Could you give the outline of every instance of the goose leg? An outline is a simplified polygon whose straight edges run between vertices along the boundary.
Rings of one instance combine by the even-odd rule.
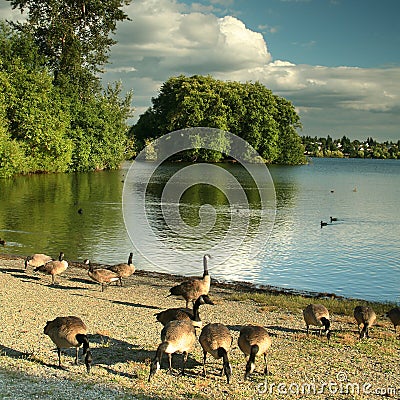
[[[187,352],[183,352],[183,361],[182,372],[182,376],[186,375],[185,374],[185,366],[188,358],[188,354]]]
[[[78,365],[78,359],[79,347],[76,347],[76,354],[75,361],[75,365]]]
[[[62,368],[61,359],[61,349],[59,348],[57,348],[58,357],[59,361],[59,367]]]
[[[172,354],[170,353],[168,354],[169,362],[169,371],[172,375]]]
[[[268,376],[268,372],[267,359],[266,353],[264,353],[264,360],[265,364],[264,375],[267,376]]]
[[[203,351],[203,376],[206,377],[206,366],[205,368],[206,360],[207,352],[205,351]]]

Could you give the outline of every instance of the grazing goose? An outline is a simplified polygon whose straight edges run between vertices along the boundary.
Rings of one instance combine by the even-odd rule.
[[[369,338],[369,328],[375,323],[376,319],[376,315],[374,311],[371,307],[367,306],[361,306],[359,305],[355,307],[354,312],[354,317],[357,321],[359,334],[361,339],[365,337]],[[360,332],[360,325],[363,324],[363,328]]]
[[[36,267],[39,267],[44,265],[48,262],[53,260],[50,256],[43,254],[33,254],[32,256],[28,256],[25,260],[25,268],[26,270],[28,266]]]
[[[267,359],[266,354],[271,345],[271,339],[265,328],[260,326],[252,325],[248,325],[241,328],[238,340],[239,347],[244,354],[249,357],[246,365],[245,376],[245,380],[254,371],[255,367],[255,359],[256,355],[264,354],[265,365],[264,374],[268,375]]]
[[[78,359],[79,347],[83,344],[83,355],[85,355],[85,363],[88,374],[90,371],[92,356],[89,347],[89,343],[87,335],[87,328],[83,321],[79,317],[73,316],[69,316],[65,317],[58,317],[51,321],[47,321],[46,325],[44,328],[44,334],[48,335],[57,347],[59,363],[59,367],[63,369],[61,362],[61,348],[70,348],[75,347],[76,351],[75,364],[78,365]]]
[[[201,295],[195,302],[193,306],[193,311],[188,308],[171,308],[161,312],[154,314],[160,323],[165,326],[169,322],[173,320],[187,320],[192,322],[195,327],[201,328],[202,324],[199,313],[199,309],[200,305],[208,304],[213,305],[214,304],[208,295]]]
[[[192,350],[195,344],[196,340],[195,328],[190,321],[182,320],[175,320],[168,323],[161,331],[161,339],[162,343],[158,346],[155,358],[152,361],[150,367],[150,373],[148,379],[149,383],[154,374],[160,369],[161,360],[164,353],[168,354],[169,362],[169,371],[172,372],[172,353],[179,352],[183,353],[182,375],[184,375],[186,362],[188,357],[188,353]]]
[[[6,241],[5,240],[0,238],[0,245],[5,246],[6,245]]]
[[[132,275],[135,271],[135,267],[132,262],[133,257],[133,253],[130,253],[129,256],[127,264],[124,263],[120,264],[114,265],[108,268],[111,272],[112,271],[119,275],[120,286],[122,287],[122,278],[127,278]]]
[[[395,334],[397,333],[397,326],[400,325],[400,308],[398,307],[394,307],[396,308],[393,308],[388,312],[385,314],[385,317],[389,318],[393,324],[394,328]]]
[[[50,275],[52,276],[52,280],[51,284],[54,285],[55,283],[55,276],[60,274],[64,272],[68,267],[68,262],[64,260],[63,261],[64,253],[60,251],[59,258],[60,259],[56,260],[50,261],[43,265],[39,266],[34,269],[34,272],[41,272],[45,274]]]
[[[96,268],[96,269],[91,265],[90,264],[90,260],[87,259],[83,262],[87,265],[89,265],[88,274],[89,277],[93,280],[97,282],[101,285],[101,290],[103,293],[105,285],[108,285],[119,280],[119,278],[118,274],[108,269],[102,268]]]
[[[210,323],[203,328],[199,337],[199,341],[203,350],[203,374],[206,378],[206,366],[205,368],[207,352],[209,353],[216,359],[220,359],[222,356],[223,362],[223,367],[221,371],[221,377],[224,372],[227,379],[227,383],[229,384],[232,373],[232,369],[228,357],[228,353],[232,344],[233,339],[229,329],[225,325],[218,323]]]
[[[320,333],[321,336],[322,327],[324,327],[326,332],[327,340],[329,341],[331,333],[330,328],[329,312],[326,307],[320,304],[309,304],[303,311],[303,316],[306,324],[307,332],[307,336],[309,333],[309,325],[321,326]]]
[[[203,265],[204,271],[202,279],[190,279],[183,282],[182,283],[171,288],[169,296],[171,295],[178,296],[182,296],[186,301],[186,308],[188,308],[189,301],[193,302],[200,296],[204,294],[206,295],[209,293],[211,280],[208,270],[208,259],[212,257],[206,253],[203,258]]]

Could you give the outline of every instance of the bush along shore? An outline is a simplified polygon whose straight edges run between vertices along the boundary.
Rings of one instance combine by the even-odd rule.
[[[384,315],[394,305],[371,303],[377,315],[377,322],[370,328],[370,338],[360,340],[353,312],[355,305],[367,305],[364,301],[341,299],[332,296],[314,297],[303,294],[287,294],[254,288],[250,285],[219,284],[212,280],[210,295],[215,305],[201,305],[200,314],[204,326],[210,322],[224,323],[234,337],[229,356],[232,367],[232,377],[229,385],[221,375],[222,361],[207,357],[207,377],[203,377],[203,353],[198,341],[189,356],[184,377],[179,374],[182,364],[182,355],[176,353],[172,358],[172,374],[168,372],[168,356],[164,356],[160,369],[148,383],[151,361],[160,342],[161,325],[153,314],[172,307],[184,307],[184,300],[167,296],[171,287],[183,278],[154,273],[138,271],[124,281],[124,287],[111,285],[102,292],[100,286],[91,280],[84,265],[72,263],[62,275],[56,276],[56,285],[50,285],[51,277],[33,272],[33,268],[24,269],[24,258],[2,256],[0,260],[0,309],[2,325],[0,332],[0,397],[14,399],[36,398],[47,399],[79,398],[86,399],[184,399],[191,398],[242,399],[255,398],[376,399],[400,397],[400,371],[399,354],[400,342],[391,323]],[[46,323],[57,316],[79,316],[88,327],[88,336],[93,359],[91,371],[87,373],[81,357],[78,365],[74,365],[75,349],[64,350],[61,355],[64,369],[58,368],[58,356],[54,343],[42,332]],[[244,379],[246,361],[237,344],[240,328],[248,323],[264,326],[273,340],[267,355],[269,375],[264,377],[264,360],[259,355],[256,359],[256,369],[249,379]],[[329,308],[332,332],[330,341],[314,327],[307,336],[302,311],[309,303],[320,303]]]

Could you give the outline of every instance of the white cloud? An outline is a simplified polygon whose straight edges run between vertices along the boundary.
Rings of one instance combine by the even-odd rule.
[[[305,134],[325,135],[335,131],[341,135],[344,130],[349,131],[355,136],[365,136],[363,132],[375,127],[377,134],[386,132],[388,138],[396,139],[399,135],[400,117],[394,112],[400,108],[400,68],[368,69],[353,67],[331,67],[307,65],[298,65],[286,60],[273,60],[262,35],[249,29],[237,18],[230,16],[219,18],[211,14],[189,11],[186,6],[171,0],[135,0],[128,9],[133,19],[131,23],[124,22],[118,29],[118,45],[112,50],[112,58],[117,66],[136,69],[125,83],[126,88],[133,87],[136,110],[136,118],[150,103],[150,98],[156,96],[161,84],[171,76],[181,74],[209,74],[219,79],[245,81],[260,81],[275,93],[292,101],[301,116]],[[116,80],[122,77],[109,70],[105,77]]]
[[[26,18],[26,14],[22,14],[18,9],[12,9],[11,5],[7,0],[7,2],[3,0],[4,1],[0,1],[0,18],[4,20],[21,21],[25,20]]]

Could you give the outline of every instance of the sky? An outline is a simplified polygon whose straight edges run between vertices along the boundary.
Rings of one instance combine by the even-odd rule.
[[[342,137],[363,140],[370,136],[379,141],[400,140],[400,27],[398,20],[400,13],[400,2],[395,0],[198,0],[134,0],[124,9],[132,20],[118,24],[115,38],[119,43],[111,48],[109,63],[102,78],[104,84],[121,81],[125,90],[133,90],[134,122],[151,104],[151,97],[157,97],[162,84],[171,76],[200,74],[231,81],[259,81],[278,95],[291,101],[299,115],[304,129],[298,131],[300,135]],[[9,2],[0,0],[0,18],[15,18],[17,12],[11,12]]]

